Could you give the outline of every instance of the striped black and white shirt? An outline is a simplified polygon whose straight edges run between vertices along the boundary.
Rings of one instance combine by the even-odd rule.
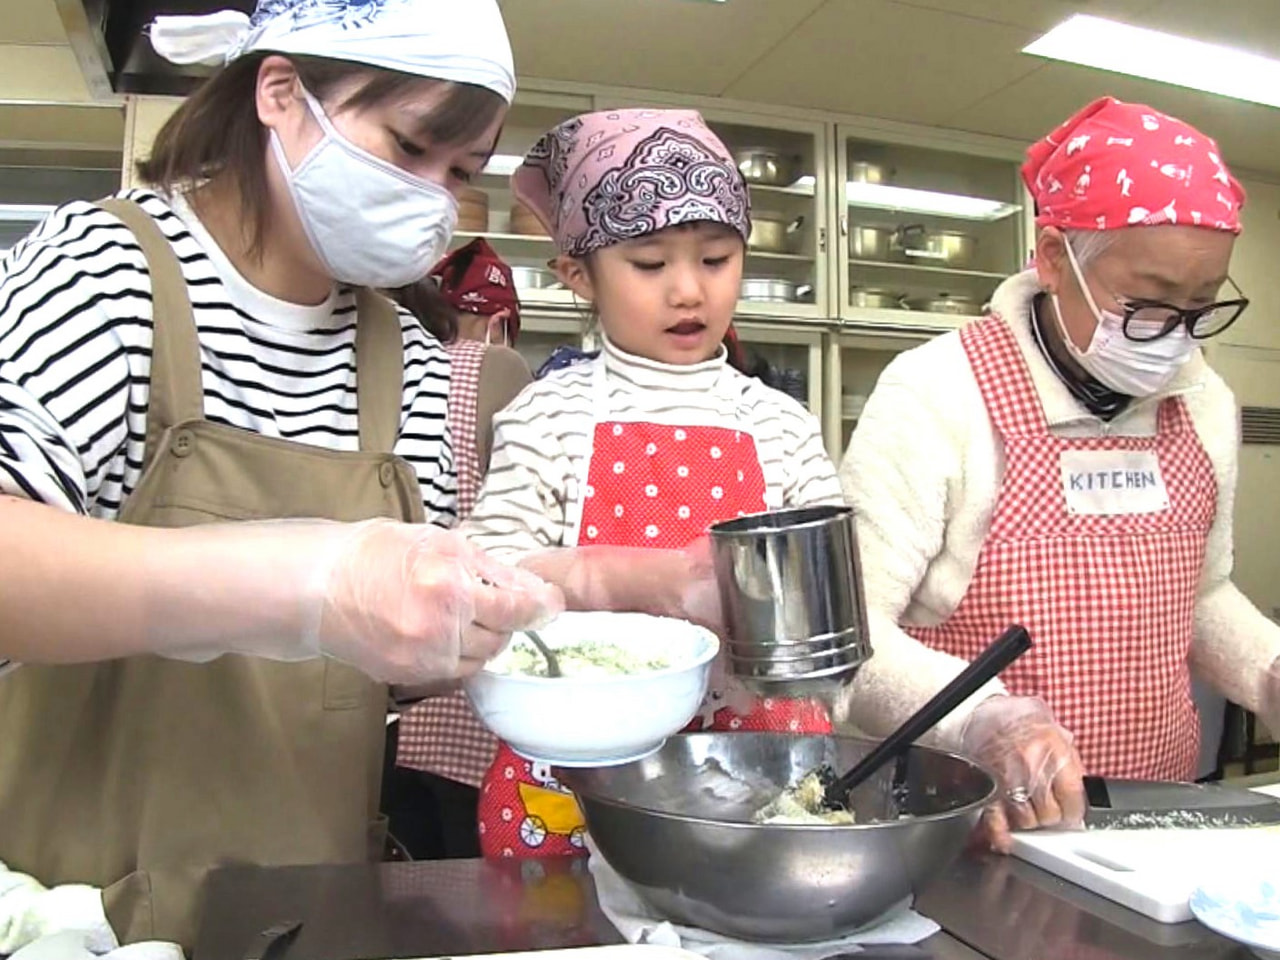
[[[140,479],[144,456],[152,338],[151,284],[143,255],[133,235],[116,217],[89,203],[74,202],[60,208],[0,260],[0,491],[98,518],[113,519]],[[358,450],[354,290],[339,287],[320,306],[300,306],[275,299],[249,284],[236,270],[181,198],[166,199],[145,190],[120,194],[141,203],[173,245],[189,288],[201,349],[205,414],[209,420],[266,436],[343,451]],[[451,526],[456,516],[456,482],[445,422],[450,369],[445,350],[408,314],[402,312],[405,369],[400,433],[393,451],[411,464],[419,479],[429,521]]]
[[[792,398],[736,371],[721,356],[701,364],[675,367],[627,354],[605,339],[600,356],[552,373],[528,386],[505,410],[496,415],[490,467],[475,510],[464,524],[466,535],[481,547],[507,560],[535,550],[567,544],[582,488],[598,419],[690,426],[743,427],[751,432],[765,480],[766,509],[844,502],[835,469],[824,448],[818,420]]]

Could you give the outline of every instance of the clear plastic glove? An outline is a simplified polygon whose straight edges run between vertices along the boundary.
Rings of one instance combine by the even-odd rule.
[[[675,617],[703,625],[723,636],[724,624],[709,538],[700,538],[681,551],[609,546],[568,547],[544,551],[523,557],[519,565],[564,590],[567,607],[576,610],[605,610]]]
[[[561,592],[532,574],[494,560],[460,534],[431,526],[376,520],[356,524],[298,521],[213,525],[169,531],[174,540],[164,552],[164,565],[148,571],[158,601],[147,623],[156,633],[150,648],[167,656],[200,661],[229,652],[289,661],[327,655],[358,668],[377,681],[409,685],[447,681],[471,675],[502,648],[513,631],[544,625],[564,608]]]
[[[981,702],[966,721],[961,734],[961,751],[996,774],[1001,799],[984,813],[982,827],[987,842],[994,851],[1007,854],[1012,847],[1011,829],[1026,830],[1052,826],[1082,827],[1086,807],[1082,765],[1070,733],[1057,723],[1047,705],[1036,697],[995,696]]]
[[[33,877],[11,870],[0,862],[0,956],[5,956],[64,931],[76,931],[86,948],[104,953],[117,946],[117,941],[106,918],[100,890],[87,885],[70,884],[48,889]]]
[[[1280,656],[1270,664],[1263,681],[1262,699],[1259,716],[1263,723],[1274,738],[1280,739]]]

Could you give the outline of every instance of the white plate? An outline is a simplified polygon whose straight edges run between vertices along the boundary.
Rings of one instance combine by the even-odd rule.
[[[1280,960],[1280,864],[1263,875],[1259,868],[1252,872],[1225,874],[1203,883],[1191,896],[1190,907],[1193,914],[1202,924],[1225,937],[1247,945],[1255,954],[1268,960]]]

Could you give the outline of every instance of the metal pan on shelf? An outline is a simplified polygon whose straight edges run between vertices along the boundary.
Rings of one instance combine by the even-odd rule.
[[[783,187],[792,185],[799,176],[799,159],[768,148],[752,147],[735,151],[734,159],[745,180],[750,184]]]
[[[811,299],[813,290],[811,284],[801,284],[788,280],[773,278],[745,278],[741,283],[740,300],[750,302],[798,303]]]

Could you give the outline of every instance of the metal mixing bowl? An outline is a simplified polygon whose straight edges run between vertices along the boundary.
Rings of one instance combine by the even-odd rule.
[[[672,737],[660,751],[642,761],[608,769],[564,771],[563,778],[578,796],[590,835],[604,858],[660,916],[739,939],[774,942],[808,942],[840,937],[870,923],[923,888],[961,853],[965,841],[996,789],[992,777],[979,766],[951,754],[916,746],[896,765],[854,791],[852,804],[858,823],[850,826],[794,826],[754,824],[753,815],[782,789],[824,762],[843,772],[876,744],[857,738],[711,732]]]

